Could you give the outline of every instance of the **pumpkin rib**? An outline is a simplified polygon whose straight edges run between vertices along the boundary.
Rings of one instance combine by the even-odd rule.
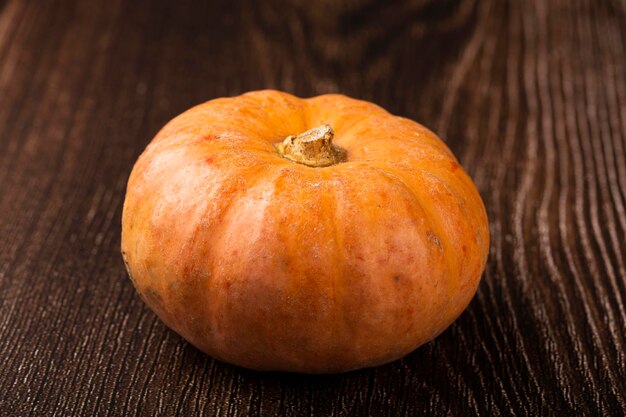
[[[211,239],[219,244],[225,241],[225,237],[232,229],[235,218],[232,213],[238,206],[252,191],[256,191],[255,185],[264,182],[272,181],[275,182],[282,174],[285,168],[272,166],[265,166],[260,172],[264,171],[265,175],[258,175],[249,182],[247,188],[235,198],[231,198],[227,208],[222,211],[222,222],[219,228],[211,232]],[[216,296],[209,297],[214,301],[215,305],[213,309],[216,313],[213,317],[213,322],[214,326],[222,331],[224,326],[218,313],[225,302],[223,293],[217,292],[213,289],[231,285],[223,280],[228,278],[216,270],[220,265],[215,250],[219,248],[214,248],[210,261],[210,266],[211,276],[213,280],[211,287],[207,290]],[[229,358],[229,352],[219,352],[222,357]],[[271,214],[264,210],[263,214],[264,218]],[[257,226],[261,228],[265,221],[260,221]],[[248,236],[253,235],[254,231],[248,230]],[[273,191],[276,186],[272,186]]]
[[[351,99],[341,95],[323,95],[303,100],[308,104],[307,111],[309,127],[313,127],[317,125],[328,124],[332,126],[336,134],[335,140],[338,145],[347,147],[346,138],[350,131],[360,123],[370,118],[390,115],[387,111],[377,106],[369,104],[360,100]],[[354,106],[365,106],[369,112],[360,112],[354,115],[345,115],[343,106],[326,106],[326,112],[321,114],[319,109],[330,97],[339,96],[341,100]],[[374,115],[371,111],[375,111]]]
[[[460,203],[462,205],[466,205],[464,199],[460,196],[467,196],[472,202],[468,205],[479,209],[473,211],[474,215],[482,220],[486,220],[486,212],[479,194],[468,175],[455,160],[451,160],[444,157],[442,160],[420,159],[409,164],[404,161],[392,161],[375,158],[363,161],[373,164],[395,171],[404,175],[411,176],[417,171],[433,176],[435,170],[438,174],[437,178],[439,182],[449,190],[449,183],[456,183],[455,192],[450,191]],[[445,181],[442,176],[446,177]]]
[[[400,145],[407,147],[434,148],[439,153],[451,159],[455,159],[448,147],[438,138],[433,134],[422,126],[414,122],[409,124],[408,120],[386,112],[383,114],[376,114],[368,115],[355,121],[348,130],[339,130],[338,139],[338,143],[345,147],[350,151],[354,151],[358,148],[363,148],[373,143],[383,143],[390,145],[391,149]],[[401,156],[396,152],[395,157]]]
[[[198,105],[178,116],[166,125],[157,135],[157,143],[167,139],[173,132],[178,135],[183,131],[198,139],[206,137],[223,135],[227,132],[232,131],[251,141],[258,141],[262,143],[277,141],[281,135],[273,135],[269,133],[280,127],[275,124],[269,125],[272,119],[265,106],[259,100],[262,96],[246,94],[241,96],[211,100],[202,104]],[[241,106],[237,101],[246,100],[249,106]],[[284,115],[284,120],[290,119],[289,115]],[[298,130],[303,126],[296,126],[293,130]],[[291,134],[285,130],[284,136]]]
[[[403,124],[413,130],[418,137],[423,141],[428,141],[431,146],[435,147],[438,151],[442,153],[452,160],[457,161],[455,156],[448,146],[445,141],[440,138],[432,131],[426,127],[415,121],[401,116],[394,116],[397,122]]]
[[[243,130],[238,130],[229,123],[220,122],[218,123],[202,123],[203,126],[201,131],[189,130],[191,131],[181,130],[177,133],[171,133],[167,136],[163,136],[160,141],[151,143],[146,150],[151,149],[156,149],[163,151],[180,146],[191,146],[197,144],[207,143],[224,144],[237,144],[240,146],[247,146],[251,144],[266,145],[262,138],[251,134]]]
[[[428,165],[419,167],[419,171],[435,179],[454,196],[460,206],[471,211],[470,217],[473,221],[473,227],[481,234],[481,246],[484,252],[488,252],[489,240],[488,228],[481,228],[480,224],[488,224],[486,212],[484,205],[478,191],[465,171],[459,167],[452,170],[441,164],[426,164]],[[484,260],[486,263],[486,255]]]
[[[457,265],[456,269],[456,273],[458,284],[476,281],[475,271],[482,271],[486,260],[486,256],[477,262],[471,257],[468,258],[462,250],[459,250],[455,259],[462,262]],[[459,207],[461,212],[466,205],[460,197],[458,191],[450,189],[450,183],[439,178],[430,171],[423,168],[417,168],[421,175],[425,175],[433,179],[443,188]],[[458,221],[464,223],[467,230],[476,229],[480,230],[478,224],[482,221],[481,217],[477,217],[474,213],[469,216],[458,217]],[[423,194],[420,187],[411,187],[419,198],[428,200],[434,203],[435,201],[430,194]],[[446,232],[442,235],[447,239],[449,248],[458,247],[455,238],[454,244],[450,244],[450,239]],[[453,313],[454,319],[466,306],[465,304],[461,310]],[[468,271],[465,270],[467,260],[472,268]],[[483,245],[476,242],[478,250],[482,249]],[[446,207],[438,210],[438,212],[446,211],[448,207],[446,203]],[[448,220],[452,216],[448,216],[444,219],[438,220]],[[413,181],[414,176],[407,176]],[[472,192],[477,194],[475,188]],[[432,214],[436,210],[431,210]],[[472,296],[475,291],[471,291]],[[445,229],[450,229],[446,226]]]
[[[275,190],[270,202],[267,205],[267,212],[266,216],[276,214],[275,208],[282,203],[279,201],[274,201],[277,196],[281,193],[280,188],[285,187],[291,187],[293,184],[293,173],[303,174],[305,179],[303,183],[310,183],[315,182],[310,175],[310,173],[317,173],[314,175],[320,175],[323,171],[304,171],[292,168],[286,169],[282,169],[280,173],[272,177],[272,179],[266,179],[266,183],[276,183],[281,182],[280,187],[277,185],[271,186]],[[272,242],[279,242],[281,238],[279,235],[273,234],[267,234],[273,230],[282,230],[280,229],[275,229],[280,225],[274,222],[287,219],[292,213],[284,213],[284,218],[282,214],[278,217],[273,217],[270,223],[275,225],[270,228],[267,232],[262,232],[265,236],[264,240],[266,243],[280,252],[282,252],[280,248],[275,246]],[[266,289],[267,292],[278,296],[287,295],[283,293],[284,289],[285,288],[279,287],[274,288],[272,283],[276,280],[266,281],[266,285],[270,285]],[[237,225],[228,219],[223,229],[230,234],[235,233],[238,229],[233,229],[233,225]],[[213,237],[217,241],[223,241],[224,239],[220,233]],[[216,256],[223,257],[228,254],[218,249]],[[263,307],[271,310],[275,304],[269,303],[271,304],[262,304]],[[241,213],[229,215],[228,218],[236,222],[236,217]],[[280,346],[275,346],[271,351],[280,351]],[[259,218],[259,223],[261,224],[268,223]],[[306,264],[298,263],[299,267],[306,266]],[[247,338],[254,338],[252,332]],[[328,331],[332,330],[332,326],[327,326]],[[248,232],[248,234],[256,235],[256,232]],[[221,274],[217,272],[213,275],[217,277]],[[279,311],[276,312],[276,317],[280,316]],[[291,333],[279,333],[287,336]],[[325,356],[329,354],[328,352],[322,352]],[[292,358],[293,361],[297,361],[300,359]],[[315,201],[312,194],[311,195],[311,200]],[[301,330],[297,330],[296,333],[301,333]],[[305,257],[305,252],[300,255]],[[269,364],[272,361],[264,361]],[[231,361],[236,359],[230,357]],[[289,207],[284,208],[289,211]],[[249,240],[246,236],[244,240]],[[241,323],[242,327],[246,323]],[[271,300],[268,297],[266,301]],[[255,330],[254,334],[258,334]],[[256,244],[251,245],[256,247]],[[224,273],[223,268],[221,273]],[[244,262],[248,262],[246,259]]]
[[[415,207],[409,209],[415,197],[412,194],[410,190],[387,177],[383,177],[385,183],[391,184],[405,195],[405,197],[400,198],[391,193],[388,197],[390,202],[399,201],[406,205],[406,210],[411,213],[415,213]],[[368,206],[364,206],[363,197],[355,188],[352,194],[349,192],[341,193],[344,206],[349,201],[354,201],[349,205],[360,212],[370,210]],[[434,285],[434,281],[423,280],[428,274],[427,269],[429,265],[423,265],[415,262],[415,266],[420,272],[419,279],[406,277],[409,281],[413,281],[417,285],[424,285],[429,286]],[[367,165],[364,166],[354,165],[352,169],[362,173],[366,173],[370,177],[382,177],[381,172]],[[417,233],[421,248],[418,254],[423,253],[425,257],[426,251],[431,252],[431,243],[427,238],[424,233]],[[425,217],[413,214],[416,231],[421,229],[425,226],[418,226],[421,224],[427,225]],[[364,278],[359,278],[359,280],[363,279],[363,285],[367,286],[368,279],[375,283],[392,277],[373,277],[369,276]],[[441,253],[437,250],[436,255],[438,263],[445,264],[445,259]],[[350,176],[345,172],[341,172],[336,175],[341,178]],[[362,339],[363,335],[356,333],[352,338],[356,340]],[[442,279],[441,285],[448,286],[443,275],[436,279]],[[432,314],[430,309],[427,309],[418,314]],[[384,213],[392,213],[391,207],[386,207]],[[380,189],[387,189],[392,193],[395,191],[386,186]],[[343,216],[343,222],[350,222],[348,217]],[[348,246],[346,250],[354,252],[354,249]],[[411,349],[407,348],[407,352],[415,348],[415,345],[411,345]],[[405,303],[401,301],[397,303],[398,307]],[[345,272],[352,274],[356,271],[350,270]],[[350,282],[355,285],[354,277]],[[397,292],[398,297],[403,293]],[[362,303],[368,303],[364,299]],[[387,232],[380,231],[386,235]],[[420,336],[419,340],[424,341]],[[372,234],[372,238],[377,237]],[[362,239],[367,239],[364,235]]]
[[[471,199],[473,205],[480,206],[481,210],[475,211],[475,215],[481,213],[481,217],[486,219],[485,211],[479,194],[469,177],[456,161],[443,156],[441,159],[429,159],[421,158],[411,161],[399,160],[390,161],[383,158],[372,158],[363,161],[396,171],[405,175],[411,176],[417,171],[430,174],[435,171],[441,175],[445,176],[448,181],[443,180],[443,178],[439,178],[446,186],[449,181],[459,184],[455,189],[454,195],[461,201],[465,201],[459,196],[464,195]]]
[[[242,185],[241,182],[233,181],[234,177],[254,178],[263,179],[258,174],[262,171],[268,169],[267,165],[252,164],[246,167],[236,170],[227,171],[219,184],[215,189],[215,193],[221,196],[230,195],[229,199],[223,200],[223,197],[214,201],[221,201],[225,203],[217,213],[217,217],[223,217],[228,208],[236,199],[236,195],[232,195],[237,186],[241,192],[246,192],[248,188]],[[183,228],[169,228],[169,234],[174,236],[178,241],[189,241],[189,237],[183,238],[184,229]],[[182,316],[174,311],[165,312],[170,318],[166,320],[170,326],[180,331],[180,324],[177,324],[171,317]],[[184,243],[175,247],[175,251],[170,256],[174,259],[179,259],[179,256],[185,256]],[[149,194],[152,198],[147,201],[168,201],[158,198],[158,194],[155,195],[150,189],[143,189],[143,195]],[[156,244],[161,246],[165,243],[160,239],[152,238],[152,241],[148,241],[144,243],[152,246]],[[193,299],[193,293],[198,289],[193,285],[187,289],[189,296]],[[170,278],[181,277],[189,277],[188,273],[183,272],[182,274],[173,274]],[[193,210],[198,218],[208,218],[207,214],[201,214],[197,210]],[[160,291],[170,297],[175,296],[175,292],[164,290]],[[205,213],[209,208],[208,204],[212,201],[207,199],[207,206],[200,210]],[[137,288],[140,293],[144,294],[151,288],[145,289]],[[196,333],[192,329],[188,329],[183,333],[190,334]],[[151,228],[155,228],[153,217],[149,217],[151,224]],[[169,306],[175,306],[179,304],[170,301]],[[189,200],[181,195],[180,197],[181,201]],[[184,219],[183,221],[186,225],[191,219]],[[212,232],[216,226],[215,222],[211,227]],[[212,272],[209,268],[209,276],[213,276]],[[185,271],[185,268],[178,268],[177,270]],[[141,194],[138,198],[145,200]],[[192,245],[191,252],[195,251]],[[166,284],[170,281],[166,281],[161,284]],[[185,193],[183,188],[180,192]],[[187,308],[184,304],[182,308]],[[155,205],[152,210],[156,209]],[[149,261],[154,263],[154,260]],[[167,274],[168,278],[171,275]],[[181,255],[174,255],[179,253]]]
[[[408,184],[401,174],[388,167],[375,165],[369,165],[370,169],[374,169],[382,175],[406,189],[408,194],[411,196],[414,202],[424,214],[430,229],[436,229],[436,233],[434,237],[427,236],[432,241],[438,246],[441,253],[445,253],[453,247],[449,242],[449,238],[446,233],[443,233],[442,227],[432,214],[430,210],[426,208],[419,195],[416,191],[414,187]],[[441,316],[442,318],[447,317],[448,309],[451,303],[452,296],[458,289],[458,285],[459,267],[451,265],[450,257],[443,255],[447,269],[447,273],[443,275],[448,277],[447,283],[449,291],[444,312]]]
[[[337,282],[342,276],[341,272],[343,268],[343,236],[340,232],[337,222],[337,207],[338,203],[337,194],[337,190],[331,185],[334,183],[332,175],[329,171],[324,171],[322,175],[329,190],[324,193],[324,197],[331,201],[332,208],[328,208],[331,226],[333,231],[332,235],[334,244],[334,248],[333,252],[335,256],[332,263],[335,267],[334,273],[330,275],[332,292],[332,296],[333,314],[335,318],[331,327],[331,339],[336,341],[340,339],[339,329],[337,328],[340,322],[339,318],[340,312],[340,307],[337,298]]]
[[[205,160],[214,160],[218,159],[224,161],[230,159],[239,159],[245,156],[250,157],[258,158],[260,163],[277,163],[282,161],[275,159],[276,153],[275,148],[269,143],[261,138],[258,140],[250,140],[246,135],[241,135],[233,141],[235,135],[229,135],[228,140],[223,140],[222,135],[208,133],[202,136],[198,136],[193,134],[182,134],[174,135],[148,147],[143,154],[149,154],[167,152],[183,147],[196,148],[198,153],[206,155]]]
[[[485,228],[481,228],[480,224],[487,224],[486,215],[484,212],[484,206],[483,210],[475,211],[464,217],[468,230],[476,230],[476,234],[474,237],[474,247],[477,252],[482,252],[483,256],[478,260],[474,257],[469,257],[465,256],[461,258],[468,261],[467,263],[472,267],[465,275],[464,282],[473,283],[477,286],[479,281],[474,278],[481,274],[485,267],[488,253],[488,223]],[[432,178],[455,199],[462,211],[467,210],[467,206],[471,207],[475,205],[466,203],[460,196],[463,195],[475,195],[479,197],[478,193],[474,188],[473,192],[465,193],[450,189],[452,181],[446,181],[431,171],[423,170],[422,174]],[[471,300],[471,296],[464,305],[458,308],[457,316],[464,310]],[[475,293],[476,287],[471,290],[471,295]],[[466,246],[470,245],[469,240],[465,240]],[[468,247],[467,252],[474,252]],[[464,272],[464,268],[460,271]]]
[[[354,120],[345,127],[344,125],[337,136],[337,144],[346,148],[350,152],[355,145],[352,144],[352,141],[356,140],[358,135],[355,134],[355,130],[360,127],[359,124],[370,119],[379,118],[379,115],[366,115],[365,117],[358,119]],[[362,138],[358,143],[358,145],[363,145],[363,140]],[[370,140],[375,140],[379,138],[370,138]]]
[[[327,219],[321,219],[314,214],[325,213],[324,197],[316,195],[314,191],[323,189],[323,171],[308,169],[300,169],[292,164],[290,169],[285,170],[285,175],[279,179],[281,191],[271,205],[281,212],[279,218],[280,222],[277,226],[291,227],[289,232],[279,227],[278,247],[284,251],[282,258],[290,265],[287,281],[290,289],[283,295],[293,299],[295,304],[291,310],[295,319],[290,321],[284,331],[289,334],[284,336],[289,340],[295,337],[302,342],[298,352],[292,354],[300,367],[306,367],[314,357],[324,363],[328,358],[328,344],[332,339],[333,329],[330,322],[336,313],[336,304],[332,301],[335,294],[335,277],[325,268],[330,261],[322,254],[330,252],[326,244],[332,225]],[[291,251],[292,246],[302,244],[300,251]],[[291,217],[285,209],[295,211],[298,215]],[[314,339],[309,336],[314,333],[318,333]],[[309,236],[316,236],[315,240]]]
[[[196,137],[201,137],[204,133],[193,129],[211,127],[213,124],[207,123],[207,119],[213,119],[219,108],[228,107],[231,102],[231,98],[219,98],[204,102],[193,107],[180,114],[166,124],[157,134],[151,143],[158,143],[171,136],[179,134],[183,132]],[[222,117],[218,120],[224,121],[228,121],[229,117]],[[240,128],[245,126],[238,125]],[[253,133],[251,130],[247,133]]]
[[[347,146],[348,152],[354,160],[366,161],[367,160],[379,160],[388,163],[411,165],[428,155],[432,158],[435,155],[442,159],[456,162],[456,159],[445,153],[442,147],[421,140],[421,138],[415,138],[414,142],[409,142],[403,139],[385,135],[376,136],[372,135],[370,138],[361,140],[358,144],[353,143]],[[358,136],[358,131],[354,134]],[[390,162],[390,157],[394,158]]]
[[[389,157],[395,153],[385,154],[370,147],[366,150],[350,148],[350,153],[352,160],[363,163],[380,164],[387,166],[391,166],[402,171],[411,171],[417,165],[423,166],[427,164],[441,164],[450,166],[451,164],[456,162],[429,145],[424,145],[419,147],[419,151],[415,153],[415,147],[413,147],[413,152],[404,152],[404,148],[394,148],[401,154],[393,160],[389,160]]]
[[[307,126],[307,112],[306,106],[303,100],[287,93],[279,92],[275,90],[264,90],[246,93],[238,97],[244,97],[251,100],[265,115],[264,124],[271,124],[271,130],[281,132],[280,134],[274,135],[266,135],[265,140],[271,144],[279,141],[290,135],[294,135],[309,129]],[[285,127],[288,122],[290,127]]]

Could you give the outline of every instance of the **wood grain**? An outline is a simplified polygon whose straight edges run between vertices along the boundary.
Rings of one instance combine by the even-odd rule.
[[[626,412],[626,5],[623,0],[546,0],[291,1],[78,1],[0,0],[0,416],[306,415],[435,416],[624,416]],[[401,360],[383,367],[327,377],[256,373],[214,361],[193,348],[159,322],[135,294],[120,257],[120,218],[126,180],[136,158],[163,123],[183,110],[205,100],[262,88],[279,88],[304,97],[333,91],[373,101],[393,112],[419,121],[440,133],[475,180],[488,208],[492,238],[490,260],[476,298],[458,321],[439,338]]]

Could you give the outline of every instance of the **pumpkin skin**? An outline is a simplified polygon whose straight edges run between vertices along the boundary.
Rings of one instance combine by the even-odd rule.
[[[251,369],[313,373],[334,373],[384,364],[402,357],[441,333],[462,313],[474,295],[486,262],[489,246],[488,224],[484,206],[474,185],[445,144],[435,134],[413,121],[392,115],[376,105],[340,95],[324,95],[304,100],[282,92],[268,90],[212,100],[189,110],[172,120],[161,130],[139,158],[129,178],[122,220],[122,253],[135,289],[166,325],[212,357]],[[288,136],[297,134],[325,123],[334,129],[333,143],[347,151],[345,161],[326,167],[309,167],[281,157],[274,146]]]

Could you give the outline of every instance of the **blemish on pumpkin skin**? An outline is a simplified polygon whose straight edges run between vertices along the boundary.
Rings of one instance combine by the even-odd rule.
[[[455,161],[451,161],[451,171],[454,172],[459,169],[460,165],[456,162]]]
[[[439,237],[432,231],[430,229],[427,233],[427,236],[430,241],[437,246],[440,252],[443,252],[443,245],[440,240]]]

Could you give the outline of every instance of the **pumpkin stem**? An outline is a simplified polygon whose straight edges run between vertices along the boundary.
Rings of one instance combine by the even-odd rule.
[[[289,136],[275,146],[279,154],[283,157],[291,161],[313,167],[323,167],[332,165],[346,160],[346,151],[332,143],[334,132],[331,126],[325,124],[309,130],[295,136]]]

